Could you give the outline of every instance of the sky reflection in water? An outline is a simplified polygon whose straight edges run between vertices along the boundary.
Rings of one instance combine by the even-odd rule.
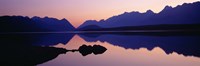
[[[124,47],[118,46],[114,44],[111,44],[107,42],[94,41],[88,42],[84,40],[84,39],[77,35],[76,35],[66,44],[64,44],[60,43],[53,46],[56,47],[70,49],[77,49],[82,45],[84,44],[89,45],[94,45],[94,44],[103,46],[107,48],[107,50],[105,53],[98,55],[91,54],[86,56],[82,56],[80,53],[76,52],[68,52],[65,54],[61,54],[56,58],[47,62],[37,65],[40,66],[148,66],[188,66],[190,65],[195,66],[199,66],[200,64],[200,58],[193,56],[185,56],[181,54],[177,54],[176,52],[168,53],[166,53],[163,49],[159,47],[155,47],[151,50],[146,49],[148,48],[142,47],[141,47],[137,49],[129,48],[125,49]]]

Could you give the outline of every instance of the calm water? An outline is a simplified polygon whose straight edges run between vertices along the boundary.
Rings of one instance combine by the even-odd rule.
[[[200,66],[200,35],[147,35],[131,34],[127,35],[123,34],[81,34],[57,33],[59,34],[2,34],[0,38],[2,55],[1,58],[1,66],[16,65],[28,65],[49,66]],[[91,51],[87,51],[83,52],[79,49],[82,45],[91,46],[98,45],[106,48],[108,50],[101,52],[97,51],[102,49],[94,49],[93,46]],[[88,50],[86,47],[82,50]],[[71,51],[76,50],[78,51]]]

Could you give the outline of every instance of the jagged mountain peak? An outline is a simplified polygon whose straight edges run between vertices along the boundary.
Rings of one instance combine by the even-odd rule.
[[[61,21],[65,21],[70,22],[66,19],[65,18],[61,19]]]
[[[195,2],[193,3],[189,3],[183,4],[179,6],[174,7],[166,5],[163,10],[159,13],[155,13],[151,10],[147,10],[146,12],[142,13],[135,11],[130,12],[126,12],[122,14],[115,16],[113,16],[109,18],[102,22],[96,22],[96,21],[92,23],[82,24],[81,26],[83,27],[89,25],[97,25],[106,28],[120,27],[127,26],[135,26],[150,25],[167,24],[196,24],[198,23],[199,25],[200,18],[199,20],[200,13],[199,15],[200,9],[200,2]]]
[[[4,28],[6,27],[7,30],[1,30],[0,32],[16,32],[14,31],[19,32],[49,32],[53,31],[51,32],[58,31],[71,31],[75,29],[68,21],[62,21],[55,18],[50,18],[48,17],[42,18],[35,16],[31,18],[22,16],[1,16],[0,19],[0,21],[3,21],[0,23],[1,27],[5,27]],[[14,26],[11,26],[12,25]]]
[[[155,13],[151,10],[147,10],[146,13],[150,14],[154,14]]]
[[[173,9],[173,7],[168,5],[164,7],[163,11],[169,10]]]

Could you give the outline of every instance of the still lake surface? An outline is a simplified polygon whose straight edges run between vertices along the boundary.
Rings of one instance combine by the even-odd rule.
[[[34,33],[36,34],[1,34],[0,41],[2,46],[1,47],[2,56],[1,65],[26,65],[49,66],[200,66],[200,35],[164,35],[160,35],[130,34],[93,34],[91,33],[87,34],[83,33],[78,34],[70,33],[49,33],[45,34],[45,33],[40,34]],[[107,49],[106,51],[101,53],[89,52],[86,51],[86,54],[84,54],[80,51],[67,51],[63,52],[63,49],[67,50],[71,50],[78,49],[83,45],[91,46],[98,45],[104,47]],[[63,48],[61,50],[56,48]]]

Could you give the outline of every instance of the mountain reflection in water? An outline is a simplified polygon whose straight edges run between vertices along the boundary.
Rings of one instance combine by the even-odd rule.
[[[90,42],[94,42],[98,41],[103,42],[107,42],[114,45],[120,46],[125,48],[138,49],[144,47],[142,48],[147,48],[148,50],[152,50],[153,48],[158,47],[162,48],[165,52],[167,54],[169,54],[175,52],[179,54],[182,54],[186,56],[193,56],[200,57],[200,41],[200,37],[199,35],[191,36],[186,35],[184,36],[154,36],[148,35],[150,36],[136,35],[122,35],[106,34],[92,34],[86,35],[88,34],[84,34],[80,35],[85,41]]]
[[[140,66],[147,66],[145,65],[152,66],[186,66],[190,65],[195,66],[200,66],[200,53],[198,48],[200,48],[200,36],[187,36],[182,35],[176,36],[156,36],[148,35],[150,36],[144,35],[127,35],[105,34],[81,34],[77,35],[73,34],[62,34],[22,34],[2,35],[0,39],[2,53],[1,54],[2,59],[1,60],[1,65],[5,66],[12,64],[16,66],[23,65],[54,66],[96,66],[131,66],[135,65]],[[80,51],[78,52],[75,51]]]

